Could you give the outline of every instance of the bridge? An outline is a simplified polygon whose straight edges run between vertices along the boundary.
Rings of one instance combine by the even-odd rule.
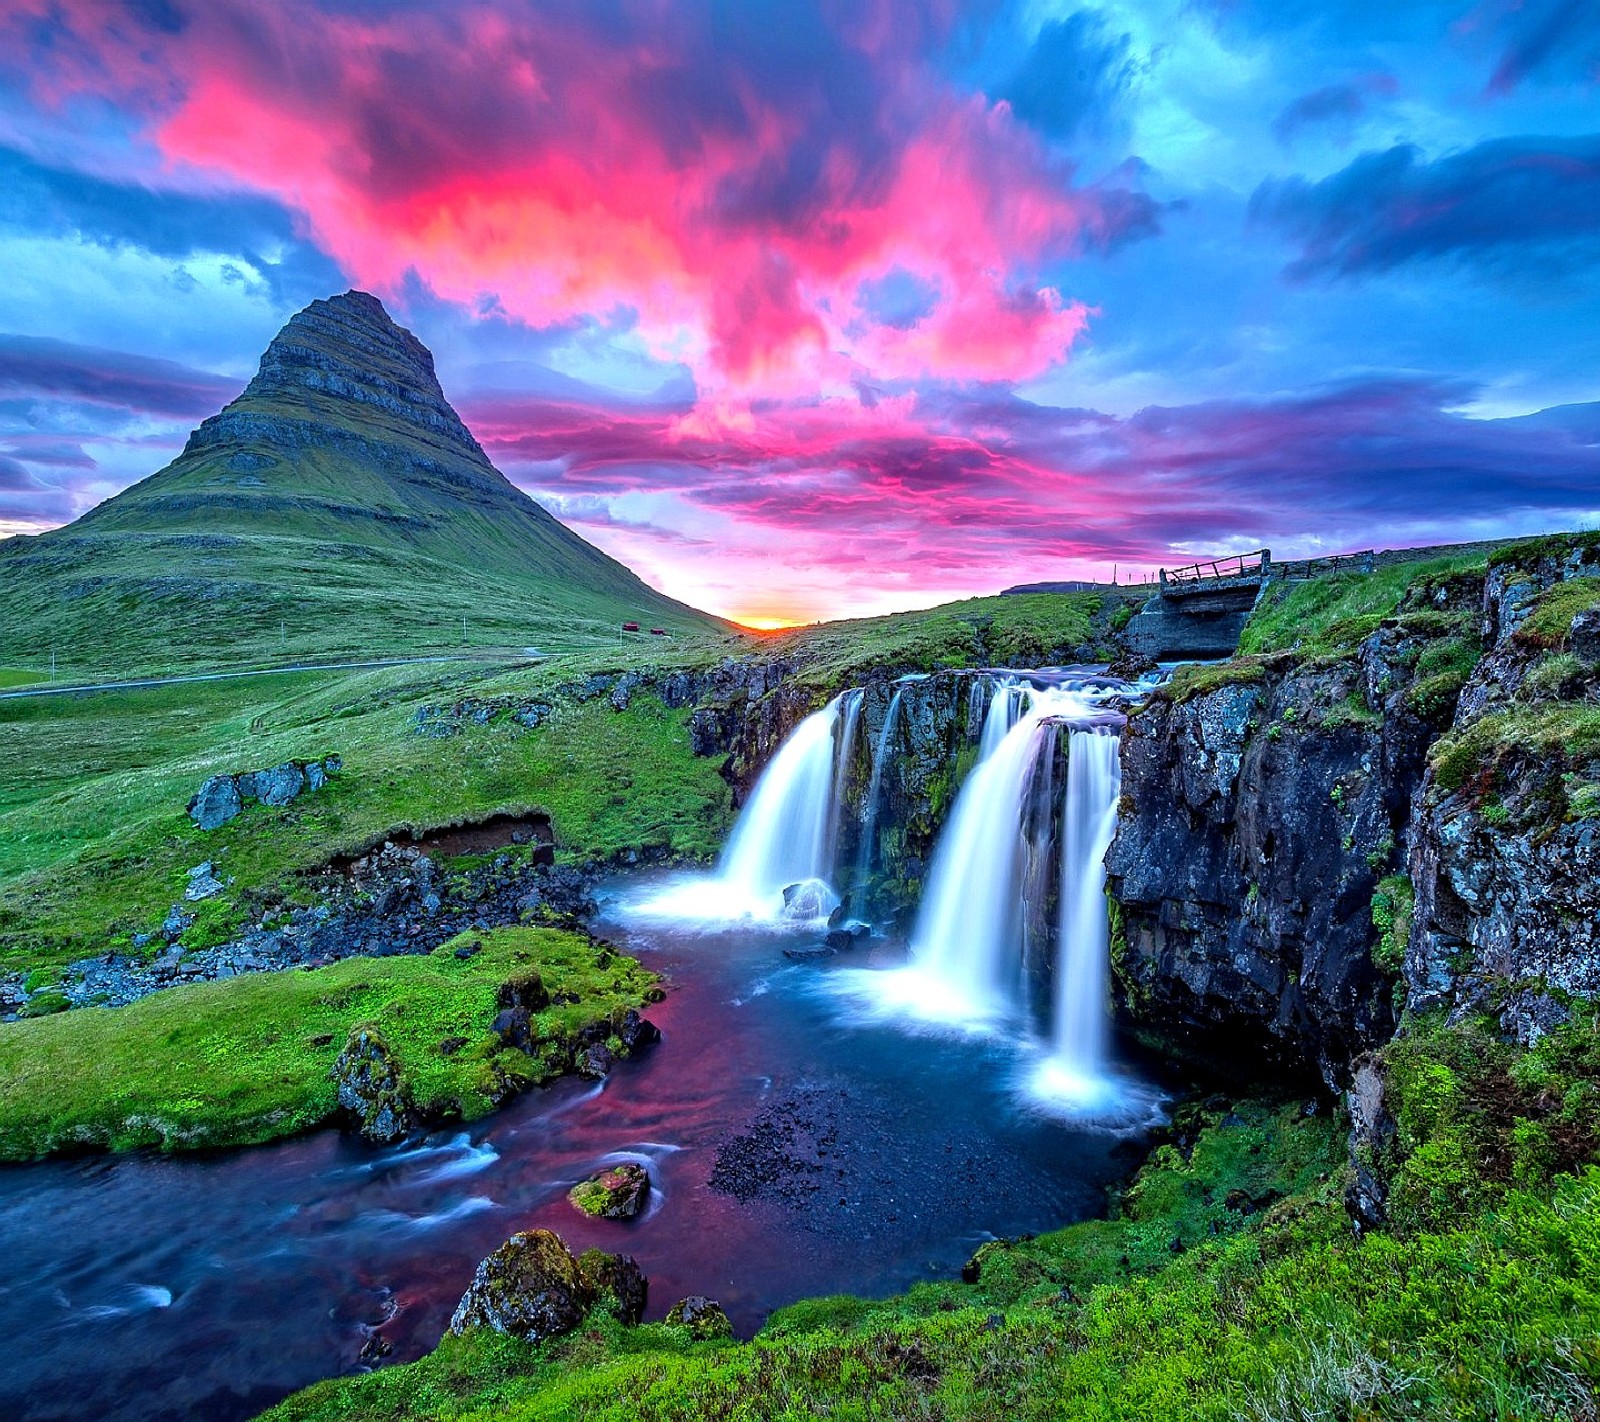
[[[1131,650],[1159,660],[1223,657],[1236,652],[1242,630],[1263,589],[1273,582],[1298,580],[1343,571],[1372,572],[1376,556],[1372,551],[1275,563],[1268,548],[1159,570],[1156,594],[1129,623],[1125,633]]]

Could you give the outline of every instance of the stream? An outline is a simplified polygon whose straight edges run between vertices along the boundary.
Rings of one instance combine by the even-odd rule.
[[[650,1280],[650,1319],[690,1292],[720,1299],[741,1336],[755,1331],[775,1307],[833,1291],[885,1296],[922,1279],[952,1275],[984,1239],[1046,1230],[1102,1212],[1108,1186],[1126,1175],[1142,1154],[1138,1134],[1089,1130],[1032,1109],[1018,1083],[1032,1067],[1026,1045],[1003,1034],[918,1029],[860,1006],[859,970],[900,965],[904,946],[881,937],[825,962],[789,962],[781,949],[815,941],[815,931],[742,925],[704,931],[638,918],[627,906],[660,891],[662,877],[639,874],[606,885],[596,930],[668,978],[669,998],[649,1011],[664,1039],[598,1085],[573,1080],[530,1094],[489,1119],[393,1149],[375,1150],[328,1130],[257,1148],[197,1157],[97,1157],[0,1169],[0,1331],[8,1343],[0,1370],[0,1415],[18,1422],[245,1419],[311,1381],[361,1368],[361,1350],[376,1329],[399,1362],[433,1349],[480,1259],[518,1229],[554,1228],[575,1251],[592,1246],[635,1255]],[[565,1201],[565,1190],[603,1164],[626,1160],[648,1164],[655,1188],[646,1215],[629,1223],[587,1220]]]

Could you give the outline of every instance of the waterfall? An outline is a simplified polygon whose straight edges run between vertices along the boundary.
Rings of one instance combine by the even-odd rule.
[[[1023,926],[1020,881],[1024,850],[1023,815],[1027,790],[1034,771],[1045,710],[1054,699],[1048,695],[1034,698],[1036,704],[987,751],[960,790],[950,820],[938,840],[912,940],[911,956],[929,991],[925,1007],[940,1016],[982,1018],[1000,1015],[1014,1004],[1020,977],[1020,946]],[[984,727],[984,742],[990,741],[990,726],[1010,714],[1002,701],[1010,699],[1010,687],[997,692]]]
[[[837,697],[821,710],[805,718],[788,737],[760,777],[738,820],[722,856],[715,882],[725,893],[720,917],[729,917],[728,909],[760,918],[774,918],[782,910],[782,891],[791,884],[826,880],[831,874],[830,827],[835,824],[835,793],[840,779],[835,732],[846,697]]]
[[[1054,1056],[1062,1084],[1079,1096],[1096,1095],[1106,1077],[1108,1008],[1106,999],[1109,944],[1104,861],[1116,829],[1121,780],[1118,737],[1098,731],[1073,730],[1070,735],[1067,785],[1063,811],[1061,871],[1055,986]]]
[[[822,870],[813,877],[830,879],[838,859],[838,842],[849,777],[853,764],[853,754],[864,697],[864,689],[856,688],[845,692],[835,701],[841,708],[837,718],[834,742],[834,770],[821,859]]]
[[[1034,696],[1033,689],[1025,684],[1007,678],[996,687],[983,723],[979,744],[979,761],[987,760],[1017,723],[1019,718]]]
[[[863,884],[871,870],[883,775],[900,710],[904,688],[896,683],[873,752],[868,789],[864,806],[864,821],[858,849],[854,875],[855,886]]]

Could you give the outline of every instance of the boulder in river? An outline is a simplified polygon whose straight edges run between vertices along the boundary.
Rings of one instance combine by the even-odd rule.
[[[458,1335],[474,1328],[486,1328],[535,1343],[569,1332],[580,1324],[595,1298],[595,1291],[564,1242],[551,1231],[538,1229],[515,1234],[479,1264],[469,1287],[452,1316],[449,1331]]]
[[[837,901],[831,889],[823,880],[814,878],[786,886],[783,890],[783,917],[798,921],[812,921],[829,916]]]
[[[650,1192],[650,1176],[643,1166],[633,1163],[624,1163],[601,1171],[575,1186],[568,1193],[568,1199],[579,1211],[589,1217],[621,1220],[632,1219],[642,1211]]]
[[[337,1084],[339,1106],[359,1122],[361,1135],[376,1144],[389,1144],[399,1140],[421,1124],[412,1096],[390,1051],[375,1026],[359,1026],[353,1029],[346,1044],[330,1073]]]
[[[692,1295],[681,1300],[669,1310],[666,1320],[668,1324],[684,1327],[697,1340],[732,1338],[732,1325],[717,1301],[698,1295]]]
[[[578,1056],[575,1067],[579,1075],[595,1080],[603,1079],[615,1064],[615,1056],[609,1048],[601,1042],[587,1047]]]

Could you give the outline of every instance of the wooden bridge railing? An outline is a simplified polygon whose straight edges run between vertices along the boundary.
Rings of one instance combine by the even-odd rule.
[[[1159,581],[1163,591],[1173,586],[1187,588],[1214,582],[1248,579],[1264,580],[1268,576],[1272,566],[1270,550],[1264,549],[1220,559],[1204,561],[1174,569],[1160,569]]]

